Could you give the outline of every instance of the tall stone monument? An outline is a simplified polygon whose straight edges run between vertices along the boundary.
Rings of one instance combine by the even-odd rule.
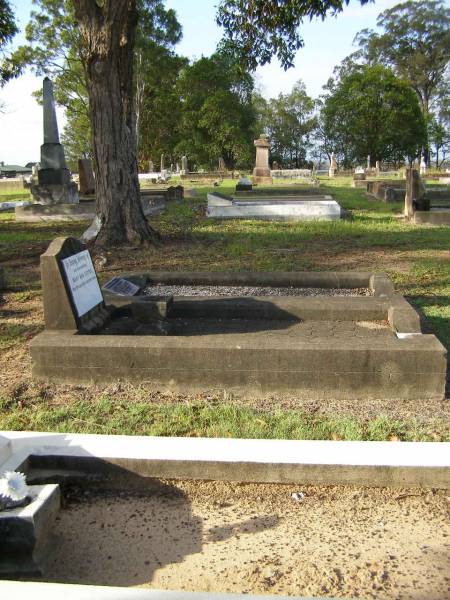
[[[256,161],[252,179],[254,184],[272,184],[273,182],[271,175],[269,163],[269,149],[270,145],[265,135],[261,135],[259,139],[255,140],[254,144],[256,148]]]
[[[160,170],[162,174],[165,169],[165,165],[164,154],[161,154],[160,165]]]
[[[337,171],[337,164],[334,152],[331,153],[330,162],[329,173],[329,177],[334,177]]]
[[[71,180],[70,172],[66,165],[64,149],[59,140],[59,136],[53,92],[53,84],[49,78],[45,78],[43,82],[43,109],[44,143],[41,147],[41,154],[40,167],[38,171],[38,183],[31,185],[31,191],[35,203],[48,205],[59,204],[75,204],[79,202],[77,184]]]

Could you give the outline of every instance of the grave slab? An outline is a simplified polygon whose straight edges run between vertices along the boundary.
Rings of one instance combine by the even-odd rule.
[[[250,200],[244,199],[236,199],[215,193],[208,193],[207,197],[208,201],[206,215],[211,218],[232,219],[253,219],[287,221],[332,220],[337,220],[341,218],[341,206],[330,196],[320,196],[316,195],[311,197],[301,196],[289,199],[284,196],[278,197],[269,197],[259,196]]]

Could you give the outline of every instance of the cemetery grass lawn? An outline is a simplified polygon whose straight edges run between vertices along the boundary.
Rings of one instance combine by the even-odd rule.
[[[385,439],[450,441],[450,402],[385,403],[369,402],[311,402],[280,398],[271,403],[267,401],[238,401],[219,391],[197,396],[158,394],[144,388],[125,385],[90,387],[35,383],[31,381],[28,343],[43,327],[38,258],[54,237],[80,234],[86,226],[82,223],[15,224],[12,212],[0,213],[0,264],[6,268],[10,287],[0,304],[0,356],[5,367],[0,373],[0,429],[17,429],[134,434],[242,437],[276,437],[292,439]],[[340,222],[280,223],[256,221],[212,221],[204,217],[207,187],[197,186],[196,197],[170,206],[166,212],[151,222],[163,235],[162,246],[103,251],[92,249],[94,261],[103,256],[98,271],[102,283],[119,273],[148,269],[171,270],[225,270],[248,271],[291,270],[374,270],[386,272],[392,277],[397,290],[406,296],[426,317],[426,330],[435,332],[446,347],[450,349],[450,229],[405,224],[401,218],[401,204],[386,204],[370,198],[360,189],[350,188],[350,179],[337,178],[323,189],[332,194],[350,213],[351,218]],[[235,184],[230,180],[222,184],[221,191],[231,192]]]

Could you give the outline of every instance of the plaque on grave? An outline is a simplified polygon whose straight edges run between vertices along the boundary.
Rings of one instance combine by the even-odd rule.
[[[126,279],[119,277],[114,277],[103,286],[103,290],[111,292],[118,295],[127,296],[132,296],[137,294],[141,289],[138,285],[134,284]]]
[[[66,279],[78,317],[82,317],[93,308],[103,301],[103,298],[89,251],[85,250],[61,260],[61,263],[65,271]]]

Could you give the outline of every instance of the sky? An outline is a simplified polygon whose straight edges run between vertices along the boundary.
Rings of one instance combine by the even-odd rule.
[[[376,0],[372,4],[361,6],[357,0],[352,0],[339,16],[305,23],[300,29],[305,45],[297,54],[294,67],[285,72],[276,61],[257,70],[256,79],[258,87],[267,98],[289,92],[294,84],[300,79],[305,83],[308,94],[313,97],[317,97],[336,66],[355,49],[352,45],[356,33],[365,28],[375,28],[378,13],[397,4],[399,0]],[[29,72],[0,89],[0,100],[5,106],[5,112],[0,114],[0,162],[23,165],[31,161],[38,161],[42,139],[42,109],[31,96],[32,92],[40,88],[43,82]],[[183,38],[176,48],[177,53],[193,59],[211,55],[221,37],[221,31],[215,22],[216,7],[219,0],[166,0],[166,7],[174,9],[183,28]],[[23,31],[29,18],[32,4],[31,0],[9,0],[21,31],[14,41],[15,46],[25,42]],[[58,119],[61,132],[64,124],[64,109],[58,108]]]

